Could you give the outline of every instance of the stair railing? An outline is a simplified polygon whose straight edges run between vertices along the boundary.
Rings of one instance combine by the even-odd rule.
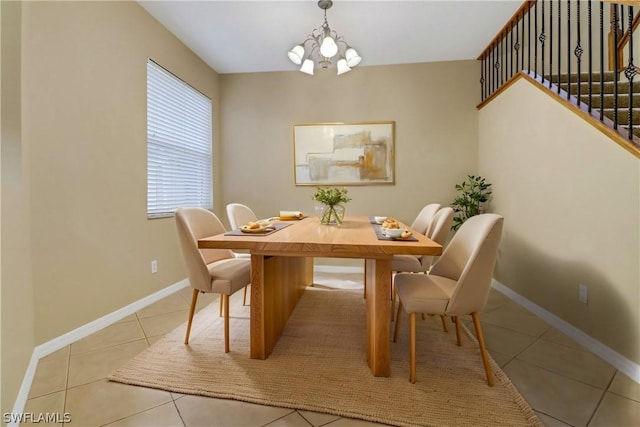
[[[640,8],[632,7],[639,1],[611,0],[526,0],[478,57],[481,64],[480,79],[482,106],[500,91],[518,72],[524,72],[558,94],[608,125],[637,146],[640,140],[640,81],[634,81],[640,70],[633,62],[638,60],[638,37],[633,38],[640,19]],[[609,89],[613,93],[604,95]]]

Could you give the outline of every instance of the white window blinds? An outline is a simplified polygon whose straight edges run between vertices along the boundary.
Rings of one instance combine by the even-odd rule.
[[[147,218],[171,216],[178,207],[201,207],[211,210],[213,205],[212,186],[212,111],[211,100],[151,60],[147,60],[147,182]]]

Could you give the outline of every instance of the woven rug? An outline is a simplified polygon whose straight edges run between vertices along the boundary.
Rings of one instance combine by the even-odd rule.
[[[409,356],[408,319],[405,314],[401,321],[401,333],[397,343],[392,343],[391,377],[385,378],[373,377],[366,362],[365,327],[365,307],[362,292],[320,289],[311,287],[302,296],[273,352],[267,360],[249,359],[249,307],[243,307],[239,298],[232,299],[231,316],[231,352],[224,354],[223,324],[216,302],[195,314],[189,346],[183,344],[185,325],[181,326],[117,370],[108,378],[113,381],[182,393],[237,400],[260,404],[312,411],[400,426],[543,426],[541,422],[499,367],[491,360],[495,376],[495,387],[488,387],[476,340],[466,329],[461,348],[457,346],[453,326],[445,334],[438,317],[428,317],[424,320],[417,319],[417,383],[409,383]]]

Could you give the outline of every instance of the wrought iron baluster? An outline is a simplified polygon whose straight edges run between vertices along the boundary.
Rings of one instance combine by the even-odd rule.
[[[534,72],[537,77],[538,52],[538,45],[537,41],[538,35],[538,3],[536,3],[534,7],[535,9],[534,30],[534,36],[537,40],[534,40]]]
[[[616,131],[618,127],[618,84],[619,72],[618,65],[619,61],[618,56],[618,51],[617,47],[618,43],[618,10],[617,6],[613,8],[613,21],[612,26],[615,30],[614,31],[614,41],[613,45],[614,53],[614,79],[613,84],[614,88],[613,103],[613,126]],[[601,87],[600,90],[604,92],[604,87]]]
[[[633,140],[633,128],[634,124],[633,117],[633,83],[634,77],[639,73],[639,68],[633,64],[633,34],[632,36],[633,28],[633,6],[628,6],[628,26],[629,62],[624,72],[628,80],[629,88],[628,125],[628,139]]]
[[[549,89],[551,89],[551,82],[553,79],[553,0],[549,0]],[[558,75],[558,80],[557,83],[560,88],[560,78]],[[560,2],[558,2],[558,8],[560,8]]]
[[[558,71],[558,83],[557,92],[559,95],[560,91],[561,66],[561,38],[562,30],[561,28],[562,24],[561,1],[559,1],[558,4],[558,63],[557,67]],[[570,90],[570,82],[568,82],[567,87],[567,94]]]
[[[481,60],[481,72],[480,83],[481,97],[481,101],[484,101],[484,94],[485,96],[484,89],[484,64],[485,62],[484,55]]]
[[[541,26],[542,24],[541,32],[539,38],[541,45],[541,62],[542,80],[544,81],[545,76],[544,71],[544,56],[545,58],[544,51],[545,41],[546,37],[545,32],[545,27],[544,0],[542,1],[541,20]]]
[[[505,49],[504,45],[505,39],[505,35],[501,33],[500,42],[500,64],[503,69],[504,67],[504,73],[500,71],[500,85],[501,87],[504,83],[506,70],[506,66],[502,66],[506,63],[505,56]]]
[[[600,17],[599,15],[600,32],[600,91],[599,95],[600,99],[600,121],[603,121],[604,117],[604,92],[602,89],[604,85],[604,26],[604,2],[600,1]]]
[[[513,22],[510,23],[509,40],[509,49],[507,50],[507,54],[508,56],[510,52],[511,53],[510,58],[510,65],[509,78],[513,76]]]
[[[593,100],[591,97],[593,93],[593,40],[591,34],[592,28],[591,4],[591,0],[588,0],[587,5],[587,25],[589,37],[589,84],[589,113],[591,113],[591,109],[593,105]]]
[[[576,11],[577,17],[577,44],[574,53],[577,59],[577,73],[578,77],[577,96],[577,100],[576,104],[579,105],[581,101],[581,82],[582,84],[581,75],[581,58],[584,51],[581,45],[581,39],[580,28],[581,30],[580,21],[581,17],[580,12],[580,1],[577,1],[577,7]]]
[[[570,98],[571,78],[571,1],[567,0],[567,84],[568,82],[567,91],[567,100],[571,99]],[[578,85],[579,87],[579,80]]]

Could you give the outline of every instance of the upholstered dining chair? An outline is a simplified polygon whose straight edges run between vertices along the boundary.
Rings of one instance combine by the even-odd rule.
[[[224,312],[225,352],[229,352],[229,296],[238,290],[246,287],[250,282],[250,259],[236,257],[232,251],[224,249],[199,249],[197,245],[198,239],[226,232],[224,226],[215,214],[205,209],[204,208],[179,208],[175,214],[177,229],[190,284],[193,289],[187,328],[185,338],[185,344],[188,344],[192,322],[199,293],[220,293]]]
[[[436,203],[427,204],[427,205],[423,207],[414,220],[410,227],[414,230],[424,235],[426,234],[427,229],[433,218],[433,217],[441,207],[441,205]]]
[[[230,225],[232,229],[237,229],[241,226],[246,224],[251,221],[257,221],[257,217],[253,211],[247,206],[243,204],[237,203],[231,203],[226,205],[226,211]]]
[[[460,346],[460,316],[470,314],[474,325],[487,380],[489,386],[493,386],[493,376],[487,354],[478,313],[485,307],[488,297],[503,226],[503,217],[496,214],[480,214],[465,221],[454,236],[439,259],[435,262],[428,274],[418,274],[400,273],[395,276],[395,286],[399,299],[399,303],[394,335],[395,343],[400,321],[400,314],[402,309],[409,313],[410,329],[410,381],[414,384],[416,380],[415,329],[415,313],[424,313],[451,316],[455,321],[458,344]]]
[[[229,222],[232,229],[237,229],[251,221],[257,221],[257,217],[253,211],[246,205],[238,203],[231,203],[226,205],[226,211]],[[234,252],[237,257],[245,257],[250,258],[250,254],[241,252]],[[243,292],[243,305],[246,305],[247,291],[246,287]]]
[[[445,245],[452,225],[455,212],[451,207],[443,207],[436,212],[427,226],[425,235],[435,242],[443,246]],[[393,256],[391,271],[398,273],[403,272],[422,273],[426,273],[430,268],[435,257],[427,255],[408,255],[398,254]],[[395,318],[395,289],[392,295],[392,322]],[[442,318],[444,331],[448,331],[443,315]]]

